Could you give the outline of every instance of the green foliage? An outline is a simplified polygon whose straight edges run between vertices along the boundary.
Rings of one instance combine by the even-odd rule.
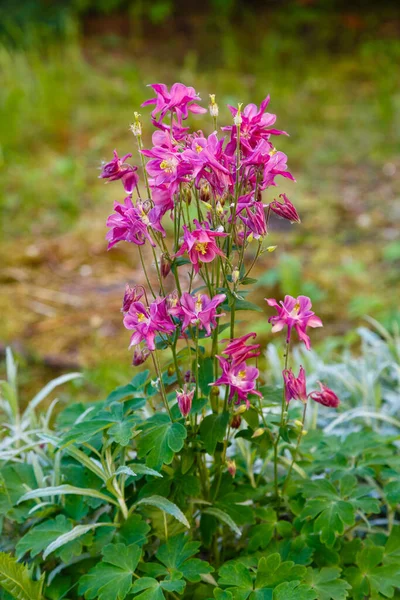
[[[43,577],[40,581],[33,581],[30,571],[27,566],[16,562],[16,559],[6,553],[0,552],[0,586],[17,600],[42,600]]]

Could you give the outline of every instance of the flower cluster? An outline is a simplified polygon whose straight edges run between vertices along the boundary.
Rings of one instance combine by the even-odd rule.
[[[137,112],[131,129],[136,139],[143,173],[143,186],[139,186],[138,167],[126,162],[133,156],[129,153],[120,158],[115,150],[113,160],[104,165],[100,177],[110,181],[121,180],[126,196],[123,203],[115,201],[113,214],[107,220],[109,249],[123,241],[138,246],[147,287],[127,288],[123,301],[124,325],[130,331],[134,365],[140,365],[152,354],[159,381],[161,377],[157,349],[171,348],[177,385],[176,397],[179,410],[184,417],[190,415],[193,399],[212,392],[201,388],[198,370],[205,348],[199,344],[203,337],[212,339],[213,389],[224,385],[226,389],[224,405],[243,403],[248,407],[252,396],[262,397],[258,384],[259,369],[248,362],[260,356],[260,344],[251,343],[256,333],[235,337],[236,306],[243,298],[239,289],[246,281],[256,261],[247,262],[247,250],[254,241],[258,247],[250,253],[257,257],[264,251],[263,244],[268,232],[269,215],[273,213],[294,223],[300,223],[298,212],[285,193],[269,202],[264,198],[269,187],[277,186],[279,180],[295,181],[288,169],[286,155],[276,148],[272,140],[287,133],[274,127],[276,116],[268,112],[269,96],[258,107],[254,104],[229,108],[234,122],[218,129],[219,107],[211,94],[209,109],[214,129],[209,135],[200,130],[192,132],[184,123],[189,116],[208,112],[199,105],[200,98],[195,89],[176,82],[169,90],[163,83],[150,85],[155,95],[141,105],[152,107],[151,117],[154,128],[151,147],[145,149],[142,138],[143,129]],[[306,329],[323,326],[321,320],[312,312],[310,298],[286,296],[283,302],[267,299],[268,304],[277,309],[277,315],[269,318],[274,333],[287,328],[286,342],[288,347],[294,330],[309,350],[311,342]],[[304,369],[296,379],[286,363],[284,375],[286,402],[297,398],[305,403],[308,397],[327,406],[337,405],[334,394],[321,383],[321,390],[307,394]],[[223,352],[219,355],[220,333],[226,326],[230,329],[229,340]],[[230,323],[222,325],[221,318],[228,313]]]

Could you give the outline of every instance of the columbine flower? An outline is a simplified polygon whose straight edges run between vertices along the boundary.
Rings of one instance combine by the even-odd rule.
[[[192,165],[195,182],[196,187],[200,188],[202,180],[206,178],[215,194],[222,194],[226,188],[233,184],[233,180],[228,167],[232,163],[232,159],[224,153],[223,147],[224,139],[219,140],[215,132],[205,138],[202,134],[194,136],[190,147],[182,153],[182,158]]]
[[[260,356],[260,344],[246,345],[247,340],[256,337],[256,333],[253,332],[238,338],[232,339],[228,344],[223,352],[224,355],[228,356],[231,360],[233,365],[242,363],[252,358]]]
[[[138,182],[137,167],[124,163],[129,158],[133,156],[130,152],[121,158],[119,158],[116,150],[114,150],[114,159],[111,161],[103,165],[102,172],[98,178],[104,178],[112,181],[121,179],[124,187],[127,194],[132,194],[133,189],[135,188]]]
[[[183,321],[182,326],[182,330],[184,330],[191,325],[194,326],[199,326],[200,329],[205,329],[208,336],[211,335],[211,326],[215,328],[217,324],[216,319],[225,313],[217,314],[216,309],[226,298],[226,294],[218,294],[211,299],[205,294],[199,294],[195,297],[188,293],[184,293],[181,297],[180,302],[180,308],[182,312],[182,317]]]
[[[131,288],[128,283],[126,286],[123,301],[121,310],[125,313],[129,311],[131,304],[139,301],[144,294],[144,288],[141,286],[134,286]]]
[[[139,366],[145,362],[150,354],[150,352],[147,348],[143,348],[137,347],[134,352],[132,361],[132,365],[135,366]]]
[[[226,459],[226,464],[228,471],[232,477],[233,478],[235,477],[237,468],[235,460],[230,459]]]
[[[179,184],[187,181],[187,175],[192,172],[192,167],[189,162],[183,160],[182,155],[172,144],[168,134],[164,132],[156,132],[153,136],[153,148],[149,149],[144,149],[140,152],[150,159],[146,165],[146,170],[152,179],[151,184],[157,187],[165,185],[169,188],[172,194],[178,190]]]
[[[193,220],[197,228],[191,232],[184,224],[183,229],[184,229],[183,244],[175,256],[180,256],[187,252],[190,260],[193,265],[195,272],[198,273],[202,262],[210,263],[218,255],[224,258],[226,257],[215,242],[215,238],[220,237],[226,237],[227,233],[212,231],[206,222],[200,224],[197,220]]]
[[[255,367],[247,366],[245,362],[237,364],[232,364],[226,359],[220,356],[217,356],[221,368],[223,372],[220,378],[210,385],[214,386],[223,385],[229,385],[229,400],[230,402],[237,393],[237,403],[244,401],[248,407],[250,404],[248,397],[249,394],[254,394],[262,397],[261,393],[256,390],[256,380],[259,374],[259,370]]]
[[[167,298],[154,300],[148,309],[140,302],[135,302],[130,306],[129,311],[124,318],[124,326],[128,329],[134,331],[131,338],[130,347],[135,346],[144,341],[149,351],[155,351],[155,338],[157,334],[163,333],[170,334],[175,331],[175,326],[172,322],[167,310]]]
[[[294,206],[285,194],[280,194],[279,197],[283,199],[283,202],[278,202],[276,199],[269,204],[271,210],[278,215],[294,223],[301,223],[300,218]]]
[[[247,228],[247,237],[251,235],[258,240],[267,234],[267,225],[265,217],[264,205],[260,202],[253,202],[241,209],[239,214],[240,218]],[[243,215],[247,214],[247,216]]]
[[[336,394],[332,390],[322,383],[318,382],[320,387],[320,391],[312,391],[309,395],[313,400],[325,406],[335,408],[339,407],[340,401]]]
[[[150,234],[150,228],[159,231],[165,237],[165,231],[161,224],[162,211],[159,207],[155,207],[146,213],[145,207],[141,202],[137,202],[135,207],[129,195],[127,196],[123,204],[114,201],[114,209],[115,213],[109,216],[107,220],[107,225],[110,229],[105,238],[109,241],[108,250],[120,241],[125,241],[133,243],[137,245],[143,245],[147,239],[154,248],[156,245]]]
[[[279,303],[274,299],[265,299],[269,305],[275,307],[279,315],[268,318],[268,322],[273,323],[272,332],[279,332],[286,326],[288,327],[286,342],[289,343],[292,329],[296,329],[299,339],[304,342],[307,349],[310,349],[310,339],[306,332],[306,327],[322,327],[322,321],[310,310],[312,305],[310,298],[303,296],[296,298],[286,295],[284,301]]]
[[[289,403],[291,399],[303,401],[303,403],[307,402],[306,382],[306,378],[305,371],[301,365],[298,377],[296,378],[293,373],[291,369],[283,371],[282,375],[284,380],[285,396],[286,402]]]
[[[179,123],[188,117],[188,112],[197,113],[205,113],[206,109],[198,105],[195,101],[200,100],[200,98],[193,87],[187,87],[181,83],[174,83],[169,92],[166,85],[162,84],[153,84],[149,86],[156,92],[156,98],[150,99],[144,102],[141,106],[156,105],[152,113],[153,118],[160,114],[159,118],[161,121],[168,112],[172,112],[176,114]]]
[[[190,391],[187,390],[187,385],[185,384],[182,390],[176,392],[179,409],[183,417],[187,417],[191,410],[194,393],[194,389]]]

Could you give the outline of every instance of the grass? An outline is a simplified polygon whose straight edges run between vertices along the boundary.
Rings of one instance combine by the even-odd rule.
[[[277,192],[287,192],[301,213],[303,225],[283,232],[280,221],[271,224],[270,243],[279,245],[276,253],[269,255],[260,281],[259,296],[289,293],[310,294],[327,326],[327,333],[341,336],[367,313],[388,323],[400,316],[398,308],[400,245],[397,239],[396,217],[399,213],[400,125],[400,86],[395,74],[400,56],[400,42],[390,36],[362,36],[333,51],[325,29],[304,37],[283,23],[279,12],[272,27],[262,14],[258,19],[249,15],[243,26],[233,29],[219,27],[201,39],[201,27],[194,37],[191,49],[174,33],[141,41],[112,38],[83,40],[73,27],[61,41],[48,36],[19,47],[0,46],[0,68],[3,84],[0,89],[1,233],[0,260],[2,285],[0,339],[18,344],[31,356],[72,361],[89,369],[95,386],[121,383],[130,372],[127,333],[122,328],[119,307],[125,281],[133,282],[141,276],[131,248],[123,247],[107,254],[104,241],[105,220],[114,199],[122,197],[119,186],[105,185],[96,178],[101,161],[109,159],[115,146],[121,154],[135,149],[128,127],[141,103],[149,94],[146,83],[180,80],[199,89],[203,99],[216,92],[218,104],[259,101],[270,92],[272,112],[278,113],[278,126],[290,133],[290,138],[276,140],[279,148],[287,152],[297,185],[281,182]],[[211,130],[209,119],[196,119],[196,126]],[[220,121],[230,117],[224,108]],[[145,136],[150,145],[150,131]]]

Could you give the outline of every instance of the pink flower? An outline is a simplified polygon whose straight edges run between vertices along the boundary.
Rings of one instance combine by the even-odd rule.
[[[230,389],[229,392],[229,400],[230,402],[237,393],[237,403],[244,401],[248,407],[250,404],[248,397],[249,394],[254,394],[262,397],[261,393],[256,390],[256,380],[259,374],[259,370],[255,367],[247,366],[245,362],[236,364],[232,364],[226,359],[220,356],[217,356],[221,368],[223,372],[220,378],[210,385],[214,386],[223,385],[228,385]]]
[[[264,112],[271,98],[268,96],[261,102],[259,110],[255,104],[250,104],[245,107],[241,113],[242,121],[240,127],[240,140],[243,153],[246,155],[253,149],[260,140],[268,140],[271,135],[287,135],[286,132],[271,128],[276,120],[276,115]],[[231,139],[227,147],[228,154],[234,154],[237,145],[236,138],[236,125],[221,128],[231,132]],[[238,109],[229,105],[228,107],[234,118],[237,115]]]
[[[193,87],[187,87],[180,83],[174,83],[169,92],[166,85],[162,84],[153,84],[149,86],[156,92],[156,98],[150,99],[144,102],[141,106],[155,105],[152,115],[155,119],[157,114],[161,114],[159,118],[161,121],[168,112],[173,112],[177,117],[179,125],[182,120],[188,118],[188,112],[197,113],[205,113],[206,109],[198,105],[195,101],[200,100],[200,98]]]
[[[190,391],[187,390],[187,386],[186,383],[181,391],[177,391],[176,393],[179,409],[183,417],[187,417],[191,410],[194,393],[194,389]]]
[[[126,286],[123,300],[122,309],[121,309],[124,313],[128,312],[130,307],[132,303],[137,302],[143,297],[144,293],[144,288],[141,286],[135,286],[131,288],[128,283]]]
[[[131,194],[138,182],[137,167],[128,164],[124,164],[126,160],[132,156],[132,154],[128,153],[120,159],[115,149],[114,152],[114,159],[102,166],[102,172],[99,177],[107,179],[111,181],[121,179],[125,189],[126,193]]]
[[[309,395],[313,400],[325,406],[333,408],[337,408],[341,402],[337,396],[332,390],[322,383],[318,382],[320,387],[320,391],[312,391]]]
[[[150,354],[150,352],[147,348],[143,348],[137,347],[134,352],[132,361],[132,365],[135,366],[139,366],[145,362]]]
[[[305,333],[308,326],[313,328],[322,326],[321,320],[310,310],[312,305],[310,298],[303,296],[296,298],[286,295],[284,301],[279,303],[274,299],[265,299],[269,305],[275,307],[278,312],[278,316],[272,316],[267,321],[273,323],[272,332],[279,332],[286,326],[288,327],[286,342],[289,343],[292,329],[296,329],[299,339],[304,342],[307,349],[310,349],[310,341],[309,336]]]
[[[175,326],[172,322],[167,310],[167,300],[165,298],[153,301],[150,305],[148,310],[141,302],[135,302],[131,304],[129,311],[124,318],[124,326],[128,329],[133,331],[129,347],[136,346],[144,341],[147,345],[148,350],[155,351],[155,339],[156,335],[161,333],[172,334],[175,330]]]
[[[185,293],[181,295],[180,303],[181,317],[183,321],[182,324],[182,330],[184,330],[190,326],[199,326],[200,329],[205,329],[208,336],[211,335],[211,325],[214,329],[217,325],[216,318],[223,316],[223,313],[217,314],[217,307],[225,300],[226,296],[225,294],[218,294],[211,299],[205,294],[198,294],[195,299],[190,293]]]
[[[184,229],[183,244],[175,256],[180,256],[187,252],[190,260],[193,265],[195,272],[198,273],[200,269],[201,263],[205,262],[207,263],[212,262],[217,254],[225,259],[225,256],[215,242],[215,238],[220,237],[227,237],[226,233],[211,230],[207,222],[200,224],[197,220],[193,220],[197,228],[191,232],[184,224],[183,229]]]
[[[144,205],[140,201],[134,206],[130,197],[131,196],[127,196],[123,204],[116,202],[114,204],[114,209],[115,213],[109,216],[107,220],[107,225],[110,229],[105,238],[109,241],[108,250],[120,241],[126,241],[139,245],[143,245],[147,239],[153,247],[156,245],[150,234],[149,228],[156,230],[165,235],[165,232],[161,224],[162,211],[157,206],[146,212]]]
[[[256,337],[256,333],[249,333],[249,334],[230,340],[230,341],[223,352],[223,354],[229,357],[233,365],[242,363],[252,358],[260,356],[260,344],[245,345],[248,339]]]
[[[286,401],[288,403],[293,399],[302,401],[303,403],[307,402],[306,382],[306,378],[305,371],[301,365],[298,377],[296,378],[293,373],[291,369],[283,371],[283,375]]]
[[[182,153],[183,159],[189,163],[192,167],[195,180],[196,186],[200,188],[200,181],[204,178],[209,182],[215,193],[222,194],[225,189],[233,184],[233,179],[228,168],[229,164],[233,162],[230,157],[226,156],[223,150],[224,139],[218,140],[217,134],[214,132],[206,138],[202,135],[193,137],[191,147]]]
[[[283,218],[287,219],[293,223],[301,223],[300,218],[294,206],[285,194],[280,194],[279,197],[283,199],[283,202],[279,202],[275,199],[269,206],[272,211]]]
[[[163,145],[155,145],[149,150],[141,150],[142,154],[152,159],[146,165],[146,170],[152,179],[151,183],[152,187],[167,186],[172,194],[176,192],[180,183],[187,181],[187,175],[191,173],[193,169],[190,163],[183,160],[182,155],[172,144],[170,139],[167,133],[157,132],[153,135],[153,141],[157,140],[159,142],[163,139]]]

